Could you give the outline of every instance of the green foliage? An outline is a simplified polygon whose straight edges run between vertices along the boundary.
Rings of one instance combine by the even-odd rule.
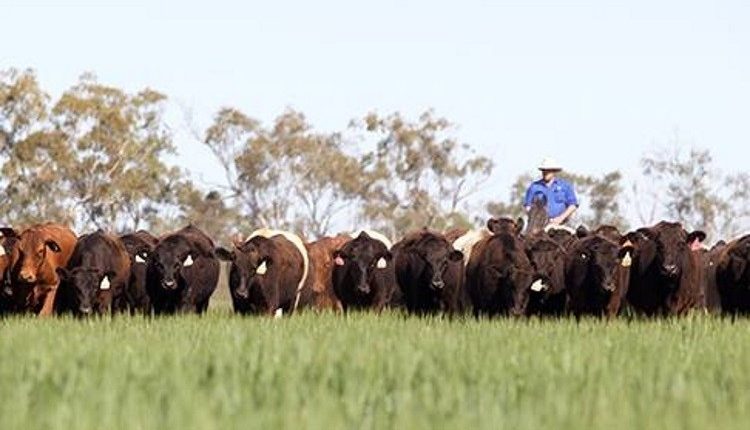
[[[365,139],[375,140],[375,149],[364,156],[363,163],[367,185],[363,194],[361,212],[363,219],[375,227],[396,237],[408,231],[428,226],[440,229],[456,224],[467,225],[469,217],[465,215],[470,209],[465,203],[470,196],[477,192],[490,176],[494,165],[489,158],[476,155],[469,145],[460,143],[449,135],[452,126],[447,119],[435,116],[434,112],[426,111],[414,122],[410,122],[398,113],[382,116],[372,113],[352,123],[352,128],[365,135]]]
[[[3,319],[0,324],[0,428],[12,429],[227,428],[350,428],[627,429],[634,428],[683,429],[744,429],[750,419],[750,374],[748,321],[696,317],[677,320],[633,321],[563,320],[456,320],[364,314],[344,316],[306,314],[283,320],[238,317],[214,310],[204,317],[138,318],[86,321],[70,319]]]
[[[664,215],[668,218],[682,222],[688,228],[705,230],[712,238],[731,237],[741,232],[750,216],[750,209],[748,209],[750,179],[747,174],[725,174],[714,166],[710,151],[704,149],[692,148],[686,154],[681,148],[676,137],[671,148],[663,148],[643,157],[641,161],[644,176],[650,185],[650,189],[664,190],[657,194],[649,194],[655,204],[663,208]]]
[[[361,189],[360,165],[356,158],[344,152],[344,144],[339,134],[314,132],[302,113],[290,110],[278,117],[271,128],[263,127],[259,122],[234,109],[220,110],[206,133],[204,142],[214,153],[224,169],[231,192],[230,198],[235,199],[250,225],[256,227],[266,226],[306,232],[313,237],[322,236],[329,232],[334,218],[350,205]]]
[[[20,224],[50,220],[73,223],[83,229],[101,227],[113,230],[139,228],[158,212],[161,206],[176,204],[175,190],[184,175],[179,169],[167,167],[162,158],[174,151],[170,135],[162,117],[164,95],[148,89],[131,95],[118,88],[99,84],[91,74],[83,75],[77,84],[68,90],[53,104],[49,104],[50,99],[40,88],[32,71],[19,72],[12,69],[3,73],[0,82],[0,125],[3,145],[0,150],[5,198],[0,205],[9,218]]]

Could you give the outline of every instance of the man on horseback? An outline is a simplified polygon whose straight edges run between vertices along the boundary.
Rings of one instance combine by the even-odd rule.
[[[550,225],[564,225],[576,211],[579,205],[574,189],[572,184],[567,181],[556,176],[562,169],[556,161],[550,158],[545,158],[539,167],[543,178],[531,183],[527,190],[524,201],[524,206],[527,212],[530,210],[535,200],[541,200],[545,202]]]

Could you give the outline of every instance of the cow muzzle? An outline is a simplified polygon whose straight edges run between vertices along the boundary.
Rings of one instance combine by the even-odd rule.
[[[36,278],[35,274],[27,272],[21,272],[19,275],[19,280],[25,283],[32,283],[36,282]]]
[[[164,289],[171,290],[172,290],[176,289],[177,285],[177,283],[172,279],[166,279],[162,281],[162,285]]]
[[[371,289],[368,283],[364,282],[359,284],[358,285],[356,288],[357,291],[363,294],[369,294],[371,290]]]
[[[671,278],[675,278],[680,274],[680,270],[678,266],[675,264],[666,264],[662,266],[662,273],[666,276]]]
[[[91,306],[80,306],[78,309],[79,313],[82,315],[87,316],[92,314],[93,312],[93,310]]]
[[[445,287],[445,283],[442,279],[438,278],[437,279],[433,279],[431,282],[431,287],[436,290],[441,290]]]

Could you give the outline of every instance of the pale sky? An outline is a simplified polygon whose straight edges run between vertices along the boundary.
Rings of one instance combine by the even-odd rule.
[[[535,166],[544,155],[551,155],[575,172],[596,173],[616,169],[635,174],[642,152],[667,143],[677,129],[683,140],[711,150],[719,167],[730,172],[747,169],[750,139],[750,2],[744,1],[472,1],[273,1],[255,2],[205,1],[0,1],[0,67],[33,67],[45,88],[55,95],[74,83],[82,71],[94,71],[102,82],[134,90],[148,86],[170,95],[169,118],[180,152],[177,162],[210,183],[222,179],[206,149],[184,134],[180,105],[192,109],[201,128],[221,106],[233,106],[267,122],[288,107],[303,111],[320,130],[342,130],[350,119],[372,110],[415,115],[429,106],[458,125],[455,135],[493,157],[498,166],[488,194],[505,199],[512,179]]]

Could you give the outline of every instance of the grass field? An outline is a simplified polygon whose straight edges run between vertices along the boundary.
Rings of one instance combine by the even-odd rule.
[[[282,320],[237,317],[216,308],[205,317],[125,318],[98,321],[14,319],[0,320],[0,428],[152,429],[307,428],[479,428],[506,429],[656,428],[661,429],[750,428],[750,322],[698,317],[669,321],[543,321],[418,319],[394,314],[341,316],[308,314]]]

